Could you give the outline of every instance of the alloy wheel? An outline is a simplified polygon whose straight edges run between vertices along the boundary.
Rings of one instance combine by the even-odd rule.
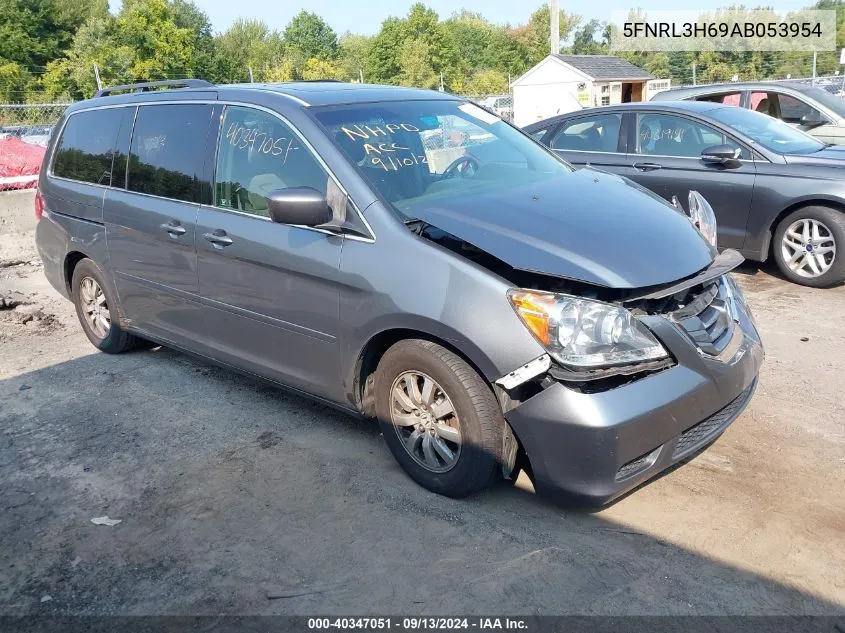
[[[461,451],[461,436],[458,418],[452,401],[440,385],[431,377],[421,372],[407,371],[398,376],[392,385],[390,409],[393,426],[405,450],[422,467],[432,472],[441,473],[451,470],[457,462]]]
[[[787,229],[782,238],[781,252],[784,263],[796,274],[803,277],[812,278],[818,277],[826,273],[832,265],[836,254],[836,245],[834,236],[828,227],[823,223],[815,219],[805,218],[793,222]]]
[[[111,325],[110,314],[105,295],[100,285],[94,278],[86,276],[80,282],[80,297],[85,318],[88,325],[96,336],[102,339],[107,338]]]

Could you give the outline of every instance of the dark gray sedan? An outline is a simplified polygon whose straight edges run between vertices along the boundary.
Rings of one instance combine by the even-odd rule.
[[[711,204],[718,218],[719,248],[738,248],[747,258],[763,262],[772,254],[786,278],[806,286],[827,287],[845,281],[845,146],[828,145],[778,120],[756,112],[717,103],[686,101],[632,104],[583,110],[527,125],[525,131],[578,167],[586,165],[624,176],[669,200],[674,196],[684,201],[689,190],[699,190]]]

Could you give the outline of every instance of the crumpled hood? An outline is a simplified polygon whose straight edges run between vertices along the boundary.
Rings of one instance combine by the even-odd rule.
[[[481,194],[464,196],[442,202],[422,201],[403,210],[408,216],[417,218],[485,251],[515,268],[619,289],[636,288],[668,283],[694,274],[711,264],[715,254],[688,220],[652,193],[624,178],[590,169],[581,169],[544,181]]]
[[[788,164],[802,164],[828,166],[842,169],[845,165],[845,146],[841,145],[833,145],[816,152],[805,154],[796,154],[784,155],[784,158]]]

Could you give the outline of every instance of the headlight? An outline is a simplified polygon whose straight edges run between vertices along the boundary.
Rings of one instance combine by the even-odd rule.
[[[581,368],[594,368],[661,359],[668,355],[666,351],[647,328],[633,317],[628,310],[608,304],[566,295],[531,290],[513,289],[508,292],[508,297],[518,315],[525,325],[556,360],[565,365]]]
[[[707,201],[696,191],[690,191],[688,197],[690,220],[707,242],[713,247],[717,247],[717,225],[714,211]]]

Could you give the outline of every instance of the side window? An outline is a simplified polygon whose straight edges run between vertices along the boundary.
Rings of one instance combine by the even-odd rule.
[[[557,132],[549,144],[553,149],[575,151],[610,152],[616,152],[618,144],[622,115],[617,113],[611,114],[602,114],[589,117],[580,117],[564,123]]]
[[[111,177],[113,150],[124,108],[109,108],[82,112],[70,115],[57,146],[52,171],[55,176],[107,186],[111,184]]]
[[[736,107],[740,106],[741,96],[741,92],[733,92],[729,93],[724,93],[701,96],[694,99],[697,101],[713,102]]]
[[[780,111],[780,118],[787,123],[799,124],[804,116],[808,115],[812,117],[821,116],[820,112],[803,101],[789,95],[779,93],[777,96],[779,101]]]
[[[654,113],[656,114],[638,114],[638,130],[637,149],[639,154],[681,157],[699,157],[702,151],[709,147],[725,143],[737,147],[741,147],[720,132],[704,124],[678,116]],[[743,150],[743,157],[747,157],[745,150]]]
[[[175,105],[147,105],[139,107],[130,148],[127,189],[131,191],[191,202],[198,202],[200,198],[200,182],[205,151],[205,143],[212,106],[196,104],[179,104]]]
[[[267,198],[272,191],[293,187],[310,187],[322,193],[327,194],[327,174],[307,148],[302,147],[298,137],[278,118],[265,112],[245,107],[229,106],[226,110],[220,133],[215,180],[215,206],[242,211],[265,217],[269,217]]]
[[[749,109],[771,116],[776,116],[775,103],[777,95],[765,92],[752,92],[749,96]]]

